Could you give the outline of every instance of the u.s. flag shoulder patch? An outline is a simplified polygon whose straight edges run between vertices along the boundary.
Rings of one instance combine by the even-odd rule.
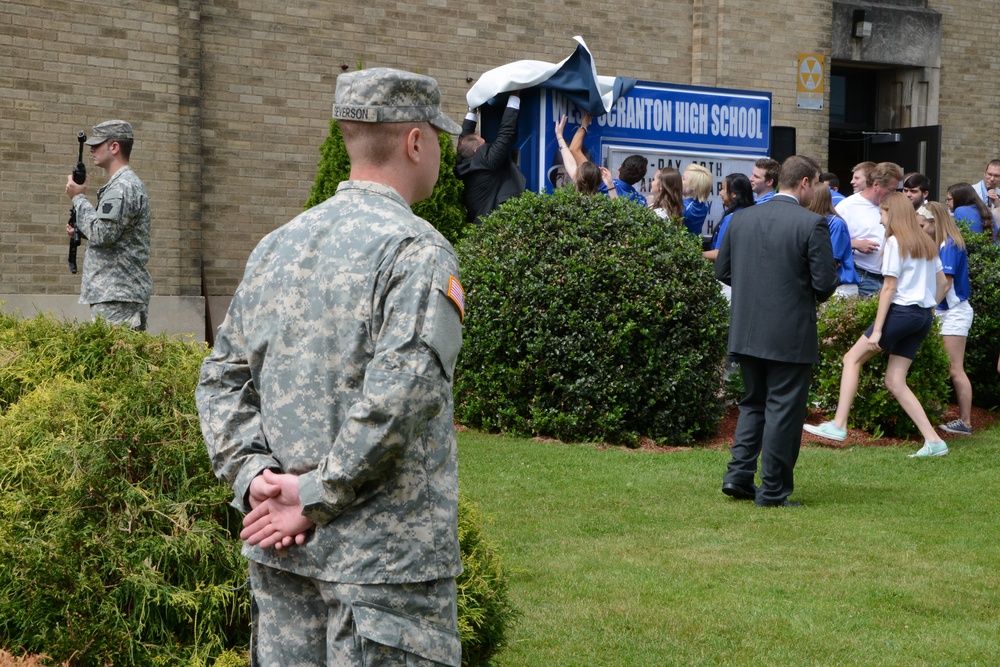
[[[464,307],[465,293],[463,287],[457,278],[450,276],[448,288],[446,293],[448,297],[457,307],[460,315],[460,319],[464,324],[465,305]]]

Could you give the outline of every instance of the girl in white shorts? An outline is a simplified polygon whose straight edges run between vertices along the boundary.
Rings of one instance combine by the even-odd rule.
[[[921,226],[934,238],[940,249],[939,253],[949,288],[945,299],[937,306],[936,315],[940,320],[943,344],[950,361],[950,374],[955,391],[959,410],[959,418],[938,427],[946,432],[963,435],[972,435],[971,414],[972,390],[970,381],[964,369],[964,360],[967,338],[973,319],[973,310],[968,301],[970,294],[970,284],[967,253],[962,235],[945,206],[938,202],[931,202],[917,210]]]

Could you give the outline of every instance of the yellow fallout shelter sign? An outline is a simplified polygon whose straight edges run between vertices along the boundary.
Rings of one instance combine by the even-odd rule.
[[[797,107],[801,109],[814,109],[819,110],[823,108],[823,102],[825,85],[824,70],[824,56],[819,54],[799,54],[798,59]]]

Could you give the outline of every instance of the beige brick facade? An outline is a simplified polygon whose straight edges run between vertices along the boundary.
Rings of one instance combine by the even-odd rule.
[[[62,185],[76,158],[76,132],[113,117],[132,121],[138,134],[132,164],[149,189],[153,215],[152,271],[156,296],[190,302],[201,297],[203,273],[207,295],[226,297],[236,288],[247,256],[260,237],[299,213],[314,178],[319,148],[327,133],[336,75],[360,65],[407,68],[434,76],[441,83],[448,113],[460,118],[469,78],[517,58],[557,61],[571,53],[573,35],[583,35],[595,56],[599,72],[672,83],[771,91],[774,124],[796,128],[798,152],[828,159],[829,112],[796,109],[797,55],[804,52],[827,54],[827,74],[831,65],[831,1],[779,1],[768,5],[722,0],[622,3],[526,1],[472,3],[449,0],[338,2],[323,0],[175,0],[128,0],[110,3],[6,0],[0,9],[0,301],[73,303],[80,281],[66,270],[64,225],[69,209]],[[881,5],[920,6],[942,14],[939,121],[943,128],[942,182],[978,181],[986,162],[999,153],[996,81],[1000,80],[997,46],[1000,15],[968,0],[929,2],[898,0]],[[103,181],[103,173],[91,167],[91,199]],[[173,329],[196,328],[167,321],[162,328]]]

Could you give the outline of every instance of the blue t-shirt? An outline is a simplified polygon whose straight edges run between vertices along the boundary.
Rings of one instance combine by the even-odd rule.
[[[955,221],[965,220],[972,232],[979,233],[983,233],[983,221],[977,207],[973,205],[965,205],[955,209],[954,214]]]
[[[847,198],[838,191],[836,191],[831,189],[830,192],[831,196],[832,204],[834,208],[842,201]]]
[[[960,302],[968,300],[971,291],[969,275],[967,254],[965,248],[958,248],[952,239],[948,237],[939,252],[944,274],[953,277],[953,289]],[[947,297],[937,306],[938,310],[945,310],[949,309]]]
[[[684,224],[688,231],[697,236],[701,236],[705,221],[710,210],[710,205],[707,201],[701,202],[691,198],[685,198],[683,201],[684,206],[683,213]]]
[[[619,197],[624,197],[637,202],[644,206],[648,205],[645,197],[641,194],[631,185],[616,178],[612,180],[614,181],[616,192]],[[607,195],[608,191],[607,185],[602,182],[597,191]]]
[[[714,233],[710,250],[716,250],[720,248],[722,242],[734,213],[743,209],[741,208],[737,208],[732,212],[724,216]]]
[[[841,284],[860,284],[860,278],[855,268],[849,231],[844,220],[837,215],[829,214],[827,217],[834,258],[839,263],[838,270],[838,277]]]

